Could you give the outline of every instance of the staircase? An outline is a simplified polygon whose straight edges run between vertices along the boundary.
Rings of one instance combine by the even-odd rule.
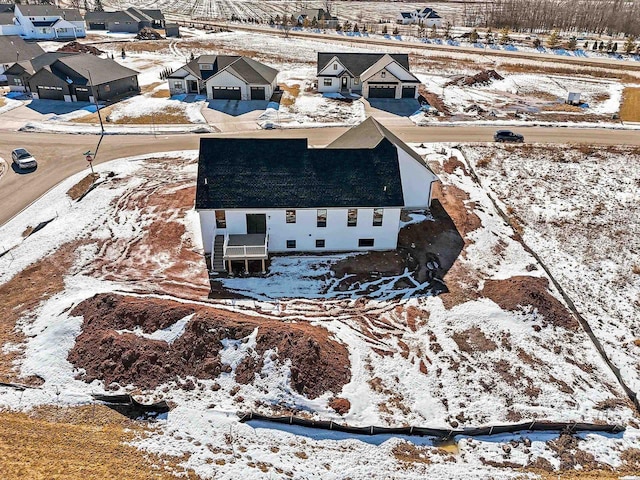
[[[224,239],[224,235],[215,235],[214,246],[211,259],[212,271],[217,272],[223,272],[225,271],[223,255],[224,255],[223,249]]]

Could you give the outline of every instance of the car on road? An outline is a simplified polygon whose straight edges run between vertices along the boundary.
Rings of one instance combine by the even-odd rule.
[[[20,148],[13,150],[11,154],[13,162],[19,169],[26,169],[35,168],[37,165],[36,159],[24,148]]]
[[[508,130],[498,130],[494,135],[494,141],[499,142],[509,142],[524,143],[524,136],[513,132]]]

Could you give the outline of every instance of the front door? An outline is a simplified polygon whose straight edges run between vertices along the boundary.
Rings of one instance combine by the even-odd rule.
[[[246,214],[247,234],[266,234],[266,214]]]
[[[341,82],[341,87],[342,89],[346,89],[347,87],[348,78],[346,77],[342,77]]]
[[[198,89],[198,85],[197,81],[192,80],[188,80],[188,93],[199,93]]]

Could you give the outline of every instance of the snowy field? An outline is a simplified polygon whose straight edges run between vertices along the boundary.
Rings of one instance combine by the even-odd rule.
[[[523,227],[525,241],[537,251],[566,288],[582,314],[588,321],[615,364],[620,368],[625,379],[634,391],[640,391],[640,255],[637,248],[640,231],[639,213],[640,197],[640,153],[637,149],[620,147],[599,148],[586,146],[570,149],[551,146],[539,146],[528,148],[479,147],[468,149],[469,156],[485,186],[495,194]]]
[[[340,292],[331,289],[340,279],[330,273],[346,256],[278,258],[266,277],[222,280],[228,292],[242,292],[246,298],[208,299],[209,287],[193,210],[196,151],[118,160],[97,166],[100,184],[83,198],[71,193],[85,173],[71,177],[0,229],[5,255],[0,257],[0,293],[30,278],[30,294],[42,301],[12,306],[4,313],[15,320],[14,338],[4,344],[1,355],[13,357],[11,374],[16,382],[25,377],[42,379],[40,387],[20,392],[0,387],[0,406],[18,409],[55,402],[64,405],[87,404],[91,393],[135,391],[141,401],[168,399],[175,406],[137,446],[150,451],[184,456],[183,464],[204,478],[289,478],[415,478],[419,476],[512,478],[532,469],[615,468],[627,473],[633,466],[628,453],[640,438],[633,416],[616,381],[553,289],[535,259],[527,253],[495,211],[486,193],[470,176],[463,156],[443,145],[420,149],[444,183],[436,198],[443,216],[417,216],[405,227],[417,239],[451,221],[461,236],[461,249],[442,279],[448,291],[437,296],[435,285],[401,273]],[[257,423],[239,424],[235,412],[248,410],[332,420],[355,425],[412,425],[453,428],[539,419],[627,424],[627,432],[614,435],[582,434],[578,440],[552,433],[471,439],[460,437],[452,449],[440,448],[427,439],[382,436],[365,438]],[[207,317],[232,324],[204,349],[217,356],[202,358],[203,370],[184,370],[183,376],[166,376],[146,354],[151,349],[193,351],[194,334]],[[313,356],[297,357],[282,338],[294,338],[305,331],[296,348],[309,348],[305,338],[342,359],[339,365],[314,364]],[[140,314],[119,316],[116,323],[98,331],[102,313],[123,309]],[[113,363],[111,358],[100,359],[107,341],[116,352],[127,346],[133,349]],[[562,445],[569,439],[576,460],[568,467]],[[36,270],[54,264],[60,283]],[[333,404],[337,397],[348,406],[338,411]],[[183,368],[181,354],[168,360]],[[305,389],[299,384],[302,373],[309,375]],[[148,319],[150,323],[131,324],[131,318]]]

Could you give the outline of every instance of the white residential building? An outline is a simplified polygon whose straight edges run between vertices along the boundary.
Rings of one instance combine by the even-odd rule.
[[[265,261],[270,253],[393,250],[397,245],[401,211],[405,209],[428,209],[431,203],[432,185],[438,179],[419,155],[374,119],[370,118],[344,134],[326,148],[308,148],[307,139],[267,139],[201,138],[196,197],[196,209],[199,213],[204,250],[212,256],[212,268],[217,271],[230,270],[234,261],[244,262],[247,271],[250,261]]]
[[[420,81],[409,71],[409,59],[407,54],[361,53],[323,53],[319,52],[317,65],[318,93],[352,93],[360,95],[366,98],[417,98]]]
[[[86,37],[86,25],[82,16],[77,9],[61,9],[51,5],[40,4],[36,5],[16,4],[13,14],[13,26],[3,24],[1,32],[4,35],[19,35],[23,38],[35,40],[67,40]]]
[[[414,24],[421,24],[425,27],[429,28],[435,25],[437,28],[441,27],[442,19],[436,11],[426,6],[424,9],[419,9],[411,11],[400,12],[397,17],[396,22],[403,25]]]

